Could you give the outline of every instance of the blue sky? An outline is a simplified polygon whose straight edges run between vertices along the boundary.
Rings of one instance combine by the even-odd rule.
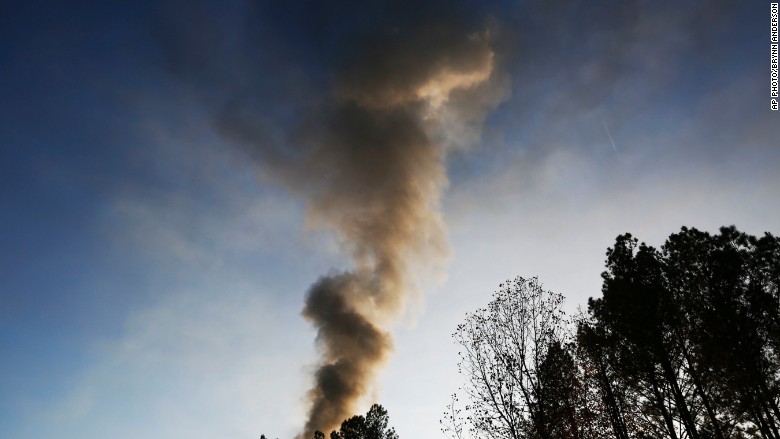
[[[337,86],[349,88],[349,78],[363,78],[384,55],[362,56],[376,29],[426,29],[426,22],[445,16],[472,32],[491,22],[496,63],[488,87],[467,105],[452,98],[459,111],[444,127],[448,184],[440,200],[452,255],[435,273],[420,272],[421,292],[394,326],[395,352],[364,405],[375,399],[385,404],[401,437],[436,437],[440,413],[458,386],[454,348],[448,336],[466,312],[486,303],[499,282],[516,275],[539,276],[544,285],[566,295],[571,311],[598,292],[605,250],[619,233],[629,232],[655,245],[684,225],[710,230],[730,223],[751,234],[780,231],[780,150],[778,113],[769,111],[769,2],[561,2],[557,9],[536,1],[461,2],[450,10],[445,2],[288,2],[166,4],[32,1],[0,6],[0,320],[0,432],[8,438],[198,437],[290,437],[299,431],[306,415],[305,395],[317,360],[314,330],[300,315],[307,289],[318,277],[354,264],[337,230],[312,223],[307,214],[313,189],[277,177],[276,160],[297,160],[300,124],[317,117]],[[247,146],[248,127],[262,127],[262,147]],[[413,52],[406,61],[421,62]]]

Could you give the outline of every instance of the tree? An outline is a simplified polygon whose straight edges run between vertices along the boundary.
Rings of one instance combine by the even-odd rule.
[[[660,250],[640,243],[629,234],[619,236],[607,253],[607,264],[601,298],[589,300],[590,323],[580,325],[578,341],[601,376],[599,384],[616,430],[622,429],[619,402],[609,394],[618,388],[638,402],[644,417],[642,428],[656,436],[724,439],[759,435],[771,439],[779,438],[780,363],[778,359],[777,339],[780,304],[778,293],[780,266],[780,241],[768,233],[759,239],[738,231],[733,226],[721,228],[718,236],[683,227],[679,233],[672,234]]]
[[[594,405],[588,391],[584,377],[576,361],[574,344],[564,345],[558,341],[554,341],[548,347],[544,358],[539,367],[538,375],[539,381],[539,397],[540,412],[544,413],[544,420],[546,424],[543,429],[551,438],[583,439],[603,437],[602,433],[603,429],[599,427],[598,416],[598,407]]]
[[[684,227],[657,249],[640,242],[630,234],[618,235],[613,247],[608,248],[601,296],[588,301],[588,314],[576,317],[576,336],[569,333],[569,324],[561,309],[563,296],[542,289],[537,280],[518,278],[501,286],[487,307],[468,314],[453,336],[460,349],[459,370],[467,381],[461,392],[469,402],[461,408],[455,394],[442,422],[444,432],[457,439],[470,435],[480,439],[583,439],[613,437],[619,439],[744,439],[757,437],[780,439],[780,240],[768,233],[758,239],[731,227],[724,227],[715,235]]]
[[[565,314],[562,309],[563,296],[543,289],[536,278],[528,279],[520,277],[501,285],[487,307],[467,315],[466,321],[458,326],[453,337],[460,348],[459,372],[465,376],[466,384],[462,390],[470,403],[463,409],[458,409],[453,402],[443,420],[444,431],[458,438],[462,433],[462,422],[466,422],[469,433],[478,438],[505,439],[537,438],[544,439],[585,437],[579,422],[582,413],[577,401],[581,400],[581,387],[577,368],[568,350]]]
[[[726,431],[751,423],[765,437],[780,438],[780,411],[778,407],[778,375],[780,371],[776,338],[780,308],[778,297],[778,287],[780,267],[780,241],[769,233],[759,238],[740,232],[734,226],[721,228],[719,234],[714,235],[685,227],[668,239],[663,248],[669,287],[678,298],[686,326],[689,357],[686,358],[691,376],[711,419],[717,418],[718,422],[711,422],[717,430]]]
[[[666,427],[666,434],[673,439],[678,439],[678,425],[682,425],[686,433],[693,439],[699,439],[699,433],[695,420],[696,416],[678,372],[683,361],[678,348],[682,346],[678,326],[677,304],[664,284],[663,264],[657,250],[643,243],[639,244],[630,234],[618,236],[615,246],[607,251],[607,270],[603,275],[602,298],[589,300],[589,310],[604,332],[614,334],[619,342],[614,347],[619,350],[619,369],[626,375],[633,375],[639,378],[637,390],[648,395],[649,408],[660,414]]]
[[[614,360],[608,355],[611,351],[607,337],[596,329],[584,316],[580,316],[577,323],[577,358],[583,371],[584,384],[588,389],[588,394],[594,394],[599,410],[593,411],[600,415],[599,423],[609,425],[612,435],[617,439],[627,439],[633,436],[628,433],[642,429],[633,425],[628,402],[629,397],[625,391],[626,387],[620,380],[614,366]],[[608,431],[606,427],[601,427],[602,431]]]
[[[343,421],[340,427],[339,431],[332,431],[330,435],[330,439],[398,439],[398,436],[394,428],[388,427],[389,417],[387,410],[379,404],[373,404],[365,416],[357,415]],[[314,439],[324,439],[325,434],[317,430],[314,434]]]

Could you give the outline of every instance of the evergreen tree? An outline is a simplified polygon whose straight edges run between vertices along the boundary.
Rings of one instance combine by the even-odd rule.
[[[357,415],[343,421],[338,431],[332,431],[330,435],[330,439],[399,439],[394,428],[388,427],[389,421],[389,416],[387,410],[379,404],[374,404],[370,408],[365,417],[361,415]],[[324,439],[324,433],[317,431],[315,434],[315,439]]]

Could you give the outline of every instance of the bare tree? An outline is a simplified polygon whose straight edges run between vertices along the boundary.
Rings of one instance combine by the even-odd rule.
[[[462,432],[462,425],[458,425],[459,420],[465,423],[468,431],[474,438],[507,439],[536,438],[553,439],[549,409],[557,404],[549,399],[557,397],[549,389],[541,372],[542,367],[555,367],[549,363],[556,359],[548,355],[550,348],[560,349],[568,344],[565,315],[561,308],[563,296],[543,289],[536,278],[526,279],[519,277],[500,286],[489,306],[467,315],[466,321],[458,326],[453,336],[460,349],[459,371],[467,381],[461,391],[470,403],[458,411],[453,402],[445,413],[443,430],[451,435]],[[557,418],[556,422],[565,422]]]

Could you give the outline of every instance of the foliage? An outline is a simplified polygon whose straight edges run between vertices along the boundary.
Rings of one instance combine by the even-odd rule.
[[[502,286],[488,306],[468,315],[453,336],[460,349],[459,369],[466,381],[461,393],[469,401],[462,409],[455,394],[445,413],[441,429],[450,436],[500,439],[614,438],[731,439],[754,437],[780,439],[780,240],[768,233],[758,239],[727,226],[715,235],[685,227],[671,236],[659,250],[640,242],[630,234],[619,235],[607,254],[601,297],[589,299],[588,314],[576,317],[573,332],[561,308],[563,296],[542,289],[537,280],[518,278]]]
[[[457,395],[442,421],[444,431],[455,437],[462,437],[464,422],[472,436],[482,438],[528,438],[585,437],[578,419],[583,413],[579,372],[574,364],[568,343],[566,318],[561,308],[563,296],[543,289],[536,278],[529,279],[519,278],[501,285],[488,306],[468,315],[465,322],[458,326],[453,336],[460,349],[459,371],[467,379],[463,392],[471,402],[463,409],[456,408]]]
[[[339,431],[332,431],[330,435],[330,439],[398,439],[398,436],[394,428],[388,427],[389,417],[387,410],[379,404],[373,404],[365,416],[357,415],[343,421]],[[325,439],[325,434],[317,430],[314,434],[314,439]]]
[[[777,337],[780,314],[778,283],[780,268],[780,241],[768,233],[759,239],[738,231],[733,227],[723,227],[716,236],[687,227],[670,236],[660,251],[639,242],[629,234],[618,236],[614,247],[608,250],[602,297],[589,302],[592,327],[581,325],[581,341],[602,346],[589,352],[592,360],[601,363],[612,375],[612,384],[641,404],[646,425],[653,425],[653,434],[674,438],[734,438],[760,435],[767,438],[779,438],[780,413],[778,409],[780,365],[778,361]]]

